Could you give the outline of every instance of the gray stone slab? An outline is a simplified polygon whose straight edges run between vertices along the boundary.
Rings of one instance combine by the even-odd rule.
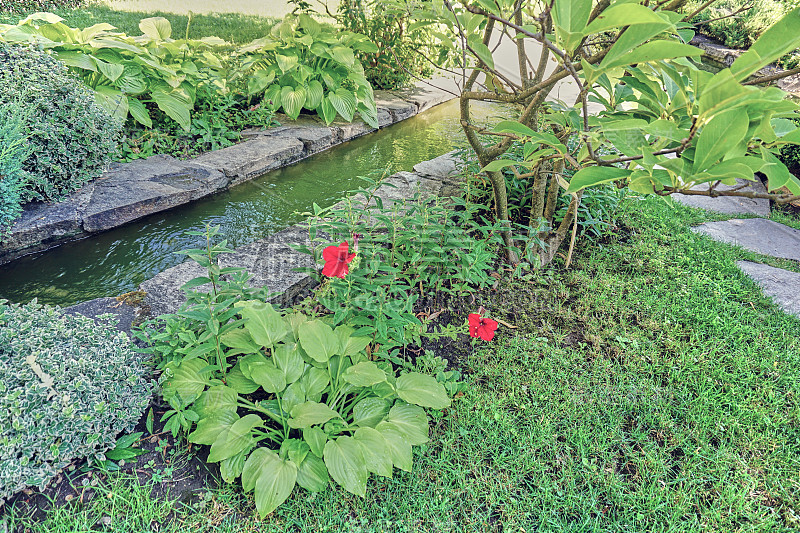
[[[458,175],[460,162],[456,157],[455,152],[450,152],[431,160],[421,162],[413,166],[413,171],[424,176],[429,176],[446,181],[454,181],[453,178]]]
[[[138,323],[141,318],[142,308],[134,307],[114,297],[107,297],[92,300],[75,305],[70,307],[64,308],[64,313],[73,315],[78,314],[94,319],[101,315],[108,314],[113,314],[118,321],[117,328],[122,331],[130,335],[133,324]]]
[[[83,234],[79,210],[82,204],[73,197],[64,201],[52,204],[36,203],[27,205],[21,216],[6,235],[0,235],[0,265],[8,262],[26,253],[30,253],[47,248],[53,244]]]
[[[359,118],[355,118],[352,122],[336,121],[332,122],[330,126],[334,133],[334,143],[336,144],[346,142],[376,130]]]
[[[220,172],[201,166],[183,162],[168,156],[155,156],[122,165],[106,173],[95,182],[87,204],[81,214],[85,231],[91,233],[111,229],[142,217],[193,201],[223,189],[227,186],[227,178]]]
[[[274,169],[295,161],[303,157],[304,146],[302,142],[294,137],[275,136],[260,136],[233,146],[203,154],[193,160],[193,162],[222,172],[230,179],[230,185],[235,185]]]
[[[413,88],[394,92],[395,95],[401,99],[414,104],[417,108],[417,114],[435,106],[455,98],[455,95],[428,85],[421,84]]]
[[[737,266],[761,287],[765,295],[769,296],[775,303],[788,314],[800,317],[800,274],[758,263],[746,261],[738,261]]]
[[[288,245],[294,243],[308,243],[308,233],[298,226],[293,226],[269,237],[239,248],[235,253],[220,255],[220,265],[224,267],[233,267],[244,268],[253,276],[249,284],[255,287],[266,287],[272,292],[283,293],[273,301],[281,305],[286,305],[314,283],[307,274],[294,272],[293,268],[314,266],[310,256],[295,251]],[[179,288],[193,278],[206,275],[205,269],[194,262],[188,261],[169,269],[142,283],[139,288],[146,292],[145,301],[153,316],[176,312],[186,300],[184,292]]]
[[[744,197],[720,196],[715,198],[704,196],[697,196],[677,194],[673,194],[672,197],[674,201],[688,206],[725,214],[749,214],[766,217],[770,216],[770,199],[753,199]],[[737,178],[737,184],[734,186],[718,185],[717,190],[725,191],[747,184],[746,188],[742,189],[743,192],[752,191],[763,193],[768,192],[760,180],[748,181]],[[710,184],[702,184],[692,188],[694,190],[708,190]]]
[[[710,222],[691,228],[695,232],[710,236],[715,240],[741,246],[746,249],[754,252],[778,258],[790,259],[800,261],[800,231],[770,220],[756,218],[752,219],[733,219],[724,221]]]
[[[394,123],[395,121],[390,113],[387,109],[381,108],[377,108],[377,119],[379,128],[383,128],[388,126]]]
[[[387,91],[374,91],[375,102],[378,109],[385,109],[390,115],[393,122],[399,122],[417,114],[418,110],[417,105],[412,102],[404,100],[394,93]]]

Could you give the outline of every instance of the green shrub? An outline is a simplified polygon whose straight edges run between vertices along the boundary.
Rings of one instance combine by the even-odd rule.
[[[22,164],[29,153],[22,131],[22,111],[17,103],[0,105],[0,236],[22,212],[22,197],[27,181],[26,174],[22,169]]]
[[[0,501],[27,486],[44,487],[51,478],[73,461],[85,457],[103,459],[103,452],[115,446],[117,433],[132,430],[149,403],[152,391],[144,379],[147,371],[125,334],[117,331],[110,321],[97,322],[87,317],[65,315],[57,309],[32,302],[26,305],[10,305],[0,299]]]
[[[58,199],[76,190],[91,179],[98,177],[114,158],[122,125],[97,104],[90,90],[68,72],[66,67],[45,53],[29,48],[0,46],[0,104],[19,102],[24,105],[23,133],[28,137],[31,153],[23,163],[23,168],[30,174],[32,184],[23,200],[38,198],[49,200]]]
[[[0,13],[21,13],[33,10],[40,11],[45,11],[53,9],[68,9],[80,7],[89,3],[85,0],[0,0]]]

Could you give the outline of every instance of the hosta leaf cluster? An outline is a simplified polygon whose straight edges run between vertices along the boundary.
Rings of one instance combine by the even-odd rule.
[[[152,127],[155,107],[178,123],[186,131],[190,130],[192,112],[201,87],[224,94],[234,90],[251,96],[262,96],[295,119],[303,108],[316,111],[329,123],[338,115],[350,122],[357,111],[368,122],[377,127],[376,111],[371,87],[364,78],[362,65],[354,58],[353,48],[374,48],[362,35],[324,31],[316,21],[304,15],[297,19],[290,16],[273,30],[272,34],[238,49],[215,36],[197,40],[173,39],[170,22],[162,17],[145,18],[140,23],[141,35],[133,37],[119,32],[110,24],[100,23],[85,29],[70,28],[60,17],[50,13],[35,13],[14,25],[0,25],[0,40],[12,43],[31,43],[48,50],[73,70],[94,91],[98,102],[120,119],[131,118],[147,127]]]
[[[128,338],[107,321],[98,323],[86,317],[65,315],[56,308],[38,305],[35,301],[27,305],[9,305],[0,300],[0,501],[27,486],[42,487],[63,468],[74,461],[85,457],[103,459],[103,452],[114,447],[118,433],[132,430],[152,398],[150,387],[145,379],[147,371],[138,354],[134,353]]]
[[[30,174],[31,182],[23,192],[23,201],[38,197],[50,200],[58,199],[77,189],[88,181],[99,176],[111,162],[116,152],[121,129],[120,121],[116,120],[103,108],[97,105],[90,91],[60,63],[41,51],[19,46],[7,47],[0,42],[0,105],[18,105],[22,111],[19,116],[21,133],[26,139],[27,154],[22,167]]]
[[[257,510],[264,517],[289,497],[296,485],[315,492],[327,487],[331,478],[348,491],[364,497],[369,474],[391,477],[394,467],[409,471],[412,465],[412,447],[428,441],[428,418],[423,408],[443,409],[451,404],[445,389],[431,376],[413,372],[397,376],[390,362],[369,360],[365,352],[371,338],[354,335],[355,331],[347,326],[330,327],[326,322],[293,312],[284,315],[260,300],[240,301],[223,314],[213,317],[210,340],[182,358],[165,364],[162,393],[173,409],[167,416],[190,428],[189,442],[210,446],[208,460],[220,463],[221,476],[230,483],[240,477],[244,490],[254,491]]]

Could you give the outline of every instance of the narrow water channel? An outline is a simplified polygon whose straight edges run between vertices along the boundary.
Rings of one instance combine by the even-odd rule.
[[[195,203],[150,216],[117,229],[22,258],[0,268],[0,299],[24,303],[36,297],[41,302],[66,306],[94,298],[120,294],[136,289],[139,283],[184,260],[176,251],[202,246],[202,239],[184,234],[189,230],[202,230],[206,223],[221,226],[221,232],[232,247],[237,247],[274,233],[300,220],[297,212],[309,211],[313,202],[323,206],[332,204],[347,192],[363,185],[359,177],[384,169],[390,172],[409,170],[418,162],[434,158],[463,143],[463,133],[458,122],[458,106],[456,101],[451,101],[385,129],[343,144],[287,167],[273,171],[252,181]],[[481,120],[495,116],[499,111],[497,107],[485,105],[474,118]]]

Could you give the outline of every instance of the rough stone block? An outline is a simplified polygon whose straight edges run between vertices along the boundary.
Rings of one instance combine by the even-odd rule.
[[[770,220],[755,218],[753,219],[735,219],[723,221],[705,223],[692,228],[692,231],[706,235],[715,240],[740,246],[754,252],[778,258],[790,259],[800,261],[800,231]]]
[[[762,287],[764,294],[768,296],[782,309],[788,314],[800,317],[800,274],[758,263],[746,261],[738,261],[737,266],[746,274]]]
[[[460,161],[456,159],[456,152],[450,152],[431,160],[421,162],[413,166],[414,172],[426,176],[432,177],[442,181],[451,182],[458,182],[455,178],[458,174],[459,170]]]
[[[111,170],[94,182],[94,186],[86,206],[82,214],[83,229],[88,232],[97,232],[114,228],[142,217],[193,201],[225,188],[228,180],[222,173],[205,167],[182,162],[168,156],[154,156],[148,159],[135,161]]]
[[[395,92],[394,94],[401,99],[414,104],[417,108],[417,114],[437,105],[448,101],[456,97],[450,93],[428,85],[421,84],[413,88]]]
[[[334,131],[334,143],[340,143],[345,142],[376,130],[360,119],[356,118],[353,122],[350,123],[339,121],[332,122],[330,126]]]
[[[233,146],[203,154],[193,160],[193,162],[222,172],[230,179],[230,185],[237,184],[294,161],[303,156],[304,145],[301,141],[293,137],[274,136],[260,136]]]
[[[142,308],[133,307],[113,297],[106,297],[92,300],[75,305],[64,309],[64,313],[72,315],[78,314],[95,319],[99,316],[105,314],[111,314],[115,316],[118,322],[116,327],[120,330],[130,335],[133,324],[138,322],[141,317]]]
[[[399,122],[417,114],[417,105],[412,102],[404,100],[394,93],[386,91],[374,91],[375,103],[379,110],[383,109],[389,112],[393,123]]]

